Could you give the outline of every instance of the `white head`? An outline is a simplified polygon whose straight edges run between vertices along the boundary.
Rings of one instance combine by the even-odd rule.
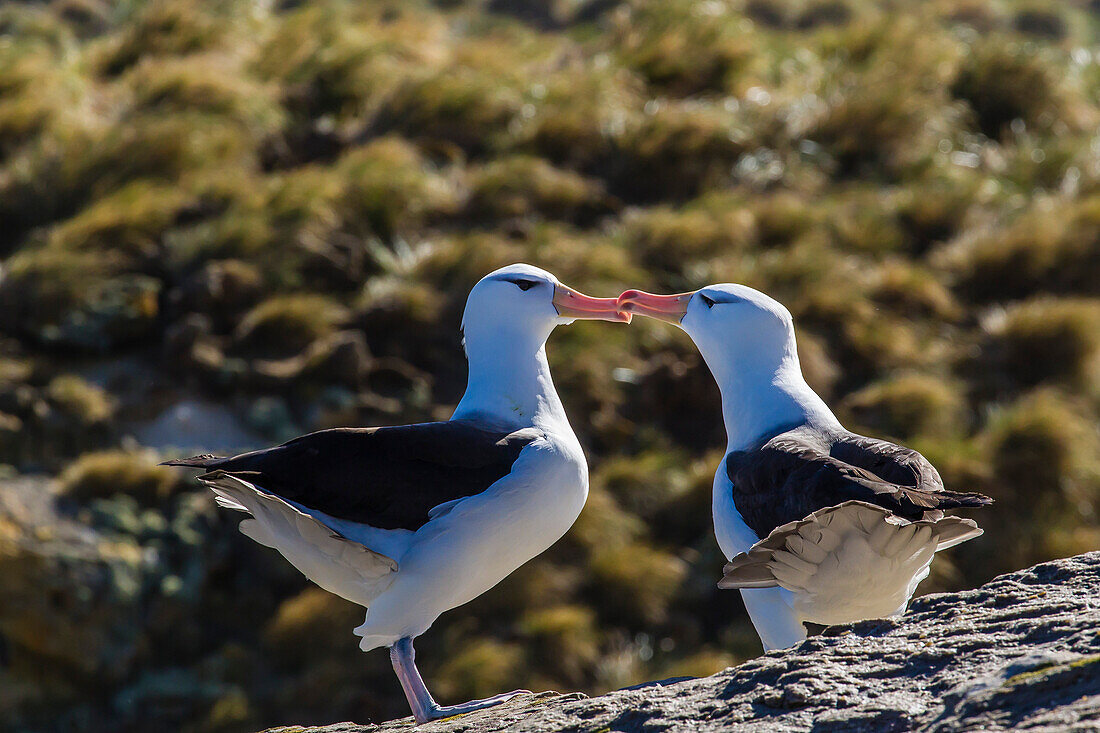
[[[615,298],[592,298],[562,284],[553,274],[532,265],[518,263],[498,269],[482,278],[471,290],[464,311],[462,325],[465,338],[477,340],[483,336],[496,340],[540,347],[556,326],[569,324],[578,319],[589,319],[630,322],[630,315],[619,312]]]
[[[583,319],[629,322],[631,315],[619,312],[616,298],[595,298],[587,296],[559,282],[553,274],[528,264],[513,264],[484,276],[472,289],[467,300],[462,323],[465,347],[470,368],[467,390],[455,413],[455,417],[478,416],[516,424],[528,424],[543,406],[560,410],[550,377],[544,350],[545,341],[556,326]]]
[[[763,293],[743,285],[726,283],[707,286],[696,291],[674,295],[660,296],[638,291],[627,291],[619,297],[620,308],[625,311],[660,319],[678,326],[687,332],[699,349],[715,377],[721,383],[748,374],[758,375],[773,374],[793,362],[798,366],[792,315],[782,304]]]
[[[662,320],[681,327],[694,341],[721,389],[725,421],[731,444],[755,438],[773,428],[802,420],[837,423],[832,413],[804,381],[799,364],[792,315],[782,304],[763,293],[743,285],[727,283],[707,286],[692,292],[663,296],[633,290],[624,292],[618,299],[621,310]]]

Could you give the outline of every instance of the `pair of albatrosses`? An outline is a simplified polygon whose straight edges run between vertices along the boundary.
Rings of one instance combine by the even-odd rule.
[[[934,553],[982,533],[971,520],[943,516],[943,509],[988,504],[987,497],[945,491],[936,471],[917,452],[847,432],[801,377],[790,314],[777,302],[744,286],[720,285],[669,297],[629,290],[616,298],[591,298],[563,285],[550,273],[521,263],[497,270],[476,283],[468,298],[462,322],[469,368],[467,389],[450,421],[392,427],[331,429],[310,434],[273,448],[226,458],[205,455],[167,463],[205,469],[199,480],[214,492],[219,505],[251,514],[239,527],[247,536],[278,551],[316,585],[369,609],[356,631],[363,651],[388,645],[392,663],[417,723],[488,707],[527,691],[518,691],[447,707],[434,702],[415,665],[413,643],[443,612],[476,598],[561,537],[579,515],[588,492],[587,463],[551,380],[544,344],[554,327],[580,318],[629,322],[633,312],[678,324],[694,339],[720,385],[730,448],[715,477],[713,506],[716,537],[730,561],[720,586],[742,588],[745,604],[766,648],[788,647],[806,637],[806,623],[827,624],[900,613],[928,569]]]

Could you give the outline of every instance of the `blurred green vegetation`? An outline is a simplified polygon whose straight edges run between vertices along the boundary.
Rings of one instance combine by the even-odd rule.
[[[534,262],[593,295],[614,295],[626,287],[675,291],[736,280],[770,292],[796,315],[804,371],[852,429],[908,442],[938,465],[949,487],[992,494],[998,503],[979,517],[987,535],[941,557],[920,592],[973,586],[1004,570],[1100,547],[1100,7],[1096,2],[797,0],[380,0],[376,1],[47,0],[0,5],[0,462],[15,472],[59,475],[59,502],[104,538],[119,617],[69,614],[80,643],[42,642],[62,630],[26,623],[0,622],[0,716],[13,730],[250,730],[270,724],[382,719],[408,713],[384,654],[361,655],[351,632],[362,611],[310,586],[272,552],[249,544],[193,485],[154,466],[158,454],[243,448],[326,427],[445,419],[460,396],[466,374],[457,327],[467,289],[488,270],[513,261]],[[441,619],[419,645],[425,677],[445,702],[520,687],[597,691],[678,674],[705,675],[760,651],[737,595],[714,588],[723,561],[711,536],[710,485],[723,441],[716,387],[688,339],[668,326],[643,319],[629,327],[583,323],[554,333],[549,349],[558,386],[592,464],[592,497],[564,540],[481,598]],[[88,587],[51,589],[59,608],[83,608]],[[213,411],[197,423],[164,421],[198,405]]]

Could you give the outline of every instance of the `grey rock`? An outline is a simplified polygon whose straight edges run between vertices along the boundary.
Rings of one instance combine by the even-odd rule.
[[[416,727],[409,718],[376,725],[341,724],[317,727],[294,726],[272,729],[270,733],[386,733],[415,730],[419,733],[540,733],[548,731],[956,731],[965,730],[1100,731],[1100,552],[1094,552],[1004,575],[975,590],[919,597],[905,617],[830,627],[791,650],[772,652],[707,678],[658,682],[593,698],[549,692],[523,696],[498,707]]]
[[[40,478],[16,477],[0,481],[0,632],[17,655],[30,660],[52,683],[86,674],[112,680],[123,676],[140,649],[140,636],[134,623],[141,613],[136,591],[151,562],[135,543],[107,543],[92,529],[59,516],[55,501],[56,485]]]

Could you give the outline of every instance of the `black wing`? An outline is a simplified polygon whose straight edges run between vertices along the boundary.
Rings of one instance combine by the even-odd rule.
[[[468,420],[373,428],[338,428],[311,433],[272,448],[224,458],[205,455],[165,463],[222,471],[247,481],[272,494],[333,516],[385,529],[401,528],[415,530],[427,522],[429,510],[439,504],[480,493],[509,472],[524,447],[543,435],[533,428],[510,433],[483,429]]]
[[[840,461],[870,472],[879,478],[899,485],[917,488],[929,492],[945,492],[943,482],[937,470],[917,451],[886,441],[867,437],[848,432],[836,438],[829,447],[829,454]]]
[[[749,527],[762,538],[781,525],[804,518],[815,511],[852,500],[862,501],[877,505],[909,520],[932,518],[946,509],[989,505],[993,500],[979,494],[946,491],[937,472],[919,453],[893,444],[849,433],[838,435],[823,435],[804,427],[779,434],[765,441],[758,448],[728,453],[726,468],[732,483],[735,505]]]

